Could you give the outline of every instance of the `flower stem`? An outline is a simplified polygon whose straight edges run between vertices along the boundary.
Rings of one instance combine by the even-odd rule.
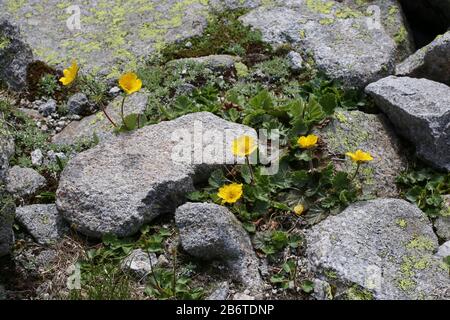
[[[312,160],[313,153],[312,150],[308,152],[309,154],[310,159],[309,162],[309,166],[310,172],[313,172],[314,170],[313,158]]]
[[[116,123],[113,121],[106,111],[105,107],[102,104],[101,109],[102,111],[111,124],[115,127],[117,127]]]
[[[126,95],[124,95],[121,105],[121,117],[123,125],[126,127],[125,119],[124,114],[124,104],[126,99]]]
[[[249,157],[247,156],[246,155],[245,160],[247,165],[249,169],[251,177],[251,184],[254,185],[255,183],[255,179],[254,175],[253,170],[250,164]]]
[[[357,166],[355,172],[350,181],[353,181],[356,177],[359,171],[360,165],[359,161],[357,164]]]
[[[104,114],[110,123],[115,127],[117,127],[117,125],[116,124],[108,114],[106,111],[106,109],[103,104],[104,103],[100,103],[100,108],[101,110]],[[79,77],[81,78],[77,78],[77,80],[88,87],[93,92],[95,92],[94,88],[92,87],[90,83],[83,78]]]

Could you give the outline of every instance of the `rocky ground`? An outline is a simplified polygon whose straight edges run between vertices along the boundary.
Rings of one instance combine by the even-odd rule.
[[[450,62],[450,1],[345,0],[337,1],[307,0],[227,0],[173,1],[107,0],[89,1],[70,11],[65,1],[7,1],[0,2],[0,269],[0,299],[320,299],[450,299]],[[259,162],[248,165],[243,157],[235,159],[230,145],[241,136],[259,137]],[[122,73],[134,71],[142,82],[142,88],[127,97],[117,82]],[[242,186],[242,194],[227,204],[219,198],[221,187],[234,183]],[[80,68],[75,81],[65,87],[59,80],[74,59]],[[373,161],[354,163],[346,154],[360,149],[371,154]],[[319,140],[308,149],[297,143],[300,136],[316,135]],[[80,29],[72,28],[79,9]],[[278,162],[279,168],[270,174],[268,168]],[[278,129],[279,138],[266,133]]]

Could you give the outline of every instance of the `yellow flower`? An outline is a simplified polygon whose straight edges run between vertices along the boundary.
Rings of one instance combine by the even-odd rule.
[[[60,78],[59,81],[65,86],[69,85],[76,79],[79,69],[78,65],[77,65],[76,61],[73,61],[71,66],[67,69],[64,69],[63,71],[64,77]]]
[[[137,76],[135,73],[130,72],[130,73],[123,74],[119,80],[119,84],[122,89],[129,95],[140,90],[142,86],[142,82]]]
[[[373,160],[373,158],[370,153],[362,151],[363,150],[357,150],[357,151],[353,153],[349,152],[346,153],[347,156],[351,158],[352,161],[358,163],[358,164],[371,161]]]
[[[294,213],[299,216],[303,213],[305,209],[303,205],[301,204],[299,204],[295,206],[294,209]]]
[[[234,203],[240,199],[243,193],[243,185],[241,184],[234,183],[226,185],[225,185],[220,188],[217,195],[222,199],[222,204],[227,203]]]
[[[236,156],[245,157],[243,156],[248,156],[254,152],[257,148],[257,143],[256,145],[255,139],[250,136],[244,135],[234,140],[232,144],[232,153]]]
[[[316,146],[318,141],[318,136],[314,135],[315,134],[311,134],[307,136],[301,136],[298,140],[297,142],[301,148],[306,149],[312,148]]]

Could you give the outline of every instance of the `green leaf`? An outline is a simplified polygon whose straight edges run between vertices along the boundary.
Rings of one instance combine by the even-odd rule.
[[[313,282],[309,280],[305,280],[302,284],[301,287],[304,292],[308,294],[314,291],[314,284]]]
[[[274,105],[271,97],[268,91],[266,90],[262,90],[254,97],[249,100],[249,105],[256,109],[270,110]]]
[[[241,170],[240,170],[242,178],[243,178],[246,184],[250,184],[252,180],[251,173],[250,169],[248,165],[243,165],[242,167],[241,165]]]
[[[226,180],[223,173],[221,169],[220,169],[213,171],[208,181],[210,186],[214,188],[218,188],[222,186]]]
[[[203,198],[203,193],[199,191],[195,191],[190,193],[186,195],[187,199],[195,202],[196,201],[201,201]]]
[[[312,97],[311,97],[308,103],[305,116],[305,122],[309,125],[310,125],[321,122],[325,117],[325,113],[323,112],[322,108],[318,102]]]
[[[346,172],[337,172],[333,178],[332,183],[334,190],[335,188],[337,192],[338,191],[344,190],[348,188],[350,184],[350,180]]]
[[[299,154],[296,154],[296,158],[299,160],[308,162],[312,160],[312,158],[309,152],[303,152]]]
[[[275,201],[272,201],[271,204],[272,207],[280,210],[286,211],[290,211],[292,209],[289,206],[283,203]]]
[[[294,273],[296,268],[295,262],[292,258],[291,260],[289,260],[285,263],[283,264],[282,268],[285,272],[289,274]]]
[[[273,275],[270,279],[271,283],[278,284],[288,281],[288,279],[286,279],[284,275],[280,274],[275,274],[277,275]]]
[[[124,120],[124,124],[127,129],[131,131],[136,129],[138,124],[138,115],[136,114],[129,114],[131,115],[127,115]]]
[[[320,106],[321,104],[322,109],[326,115],[332,115],[334,112],[337,106],[337,102],[336,95],[333,93],[328,93],[320,97],[319,102]]]
[[[292,119],[291,123],[293,123],[299,120],[303,120],[303,115],[305,108],[305,103],[302,99],[299,99],[292,101],[284,108],[288,110],[288,112]]]
[[[303,242],[303,238],[299,235],[291,235],[289,238],[289,246],[294,249],[295,249],[301,246]]]
[[[248,232],[250,233],[254,233],[256,232],[256,228],[254,224],[249,222],[244,222],[243,225],[244,229]]]
[[[423,188],[419,186],[415,186],[407,192],[406,197],[409,201],[414,202],[415,202],[421,197],[423,190]]]
[[[240,113],[234,108],[227,110],[227,113],[229,120],[233,122],[237,122],[240,117]]]
[[[298,170],[300,171],[296,171],[292,174],[291,178],[293,182],[297,187],[301,187],[306,185],[307,184],[309,180],[309,176],[307,171],[305,170]]]

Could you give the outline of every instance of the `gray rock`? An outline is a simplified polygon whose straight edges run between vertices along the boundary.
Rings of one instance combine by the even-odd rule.
[[[13,195],[18,198],[30,198],[34,196],[45,187],[47,183],[45,178],[38,173],[34,170],[30,168],[22,168],[18,166],[13,166],[8,172],[6,180],[6,190]]]
[[[69,112],[69,114],[73,114],[82,116],[86,116],[92,114],[93,112],[93,108],[89,101],[87,97],[84,93],[76,93],[69,98],[67,103],[67,107]]]
[[[157,264],[159,267],[166,267],[170,265],[170,263],[166,256],[164,254],[160,254],[162,255],[159,255],[158,259]]]
[[[120,94],[121,90],[118,86],[116,86],[112,87],[109,91],[109,92],[112,96],[116,96]]]
[[[441,238],[445,240],[450,240],[450,216],[447,216],[443,217],[439,217],[435,220],[434,225],[436,229],[436,234]]]
[[[193,184],[208,178],[210,173],[221,164],[233,162],[230,146],[233,139],[244,134],[257,135],[253,130],[245,126],[232,123],[206,112],[188,114],[175,120],[148,126],[131,133],[122,134],[77,155],[69,161],[62,174],[57,192],[57,205],[62,214],[81,232],[90,236],[99,237],[107,233],[112,233],[123,237],[137,232],[142,225],[163,213],[174,211],[176,207],[184,202],[185,194],[194,190]],[[195,126],[195,138],[193,138]]]
[[[244,293],[236,293],[235,295],[234,293],[233,300],[247,301],[254,300],[255,300],[255,297]]]
[[[416,53],[412,55],[396,67],[396,75],[403,76],[407,76],[417,78],[424,78],[435,81],[444,83],[450,86],[450,31],[449,31],[443,35],[438,36],[433,42],[417,51]]]
[[[435,256],[438,258],[445,258],[449,256],[450,256],[450,241],[447,241],[439,247],[437,252]]]
[[[287,56],[288,60],[289,60],[290,66],[293,71],[300,71],[303,67],[303,59],[300,54],[294,51],[290,51]]]
[[[389,122],[384,115],[367,114],[359,111],[336,111],[335,115],[332,121],[324,128],[315,132],[326,145],[327,152],[335,158],[345,158],[345,152],[353,152],[359,149],[370,152],[374,159],[372,162],[368,163],[361,167],[359,176],[356,181],[362,189],[364,194],[370,195],[375,195],[379,197],[394,197],[399,195],[395,180],[399,173],[407,168],[407,161],[406,156],[401,147],[400,141],[393,130]],[[340,170],[351,172],[356,171],[356,166],[350,161],[341,161],[335,160],[335,166]]]
[[[6,177],[7,172],[9,168],[9,160],[13,155],[15,151],[15,146],[14,141],[7,131],[0,122],[0,183],[3,182]]]
[[[447,271],[442,265],[441,261],[433,256],[438,246],[438,241],[427,218],[423,212],[415,206],[403,200],[395,199],[377,199],[370,201],[355,203],[338,215],[330,217],[310,229],[306,234],[307,246],[306,255],[311,265],[312,269],[323,278],[335,283],[338,296],[341,291],[357,285],[372,293],[375,299],[450,299],[450,282]]]
[[[34,166],[41,166],[43,162],[44,157],[41,149],[37,149],[32,152],[31,153],[31,161]]]
[[[19,223],[24,226],[27,230],[39,244],[46,245],[54,244],[63,238],[69,232],[69,226],[64,220],[58,212],[56,206],[53,204],[39,204],[35,205],[30,205],[16,208],[16,218]]]
[[[201,34],[207,24],[207,19],[210,15],[206,2],[202,0],[187,1],[171,0],[164,1],[154,0],[150,1],[130,0],[120,3],[114,0],[104,0],[84,3],[78,7],[81,15],[79,29],[76,23],[76,10],[69,10],[73,3],[56,0],[41,1],[29,0],[18,2],[8,0],[0,2],[0,12],[11,22],[21,26],[26,41],[32,48],[37,59],[59,67],[67,67],[75,56],[84,72],[94,72],[116,78],[124,70],[133,70],[138,62],[143,61],[151,54],[162,48],[166,44],[181,40]]]
[[[446,241],[450,240],[450,195],[446,195],[442,198],[444,198],[444,203],[442,213],[434,222],[434,228],[435,226],[436,233],[439,237]]]
[[[408,19],[405,16],[402,7],[397,0],[392,0],[388,1],[382,0],[359,1],[351,0],[338,0],[350,8],[364,13],[368,18],[366,22],[367,24],[372,23],[372,28],[383,28],[395,42],[397,47],[396,58],[396,62],[402,61],[415,51],[415,46],[413,37],[409,27]],[[347,15],[352,15],[352,10],[344,11],[340,13],[344,16]],[[379,21],[377,21],[377,13],[372,10],[375,6],[380,12]],[[380,26],[377,26],[376,22],[380,22]]]
[[[132,251],[129,256],[124,259],[121,265],[122,270],[128,272],[137,277],[137,279],[142,280],[146,278],[148,274],[153,270],[151,269],[156,267],[158,263],[158,259],[154,253],[147,253],[141,249],[137,249]]]
[[[443,84],[424,79],[417,79],[406,77],[400,77],[391,76],[370,84],[365,91],[373,97],[377,105],[389,118],[398,132],[415,145],[417,155],[437,168],[442,169],[450,170],[450,87]]]
[[[58,162],[58,158],[61,161],[65,161],[67,158],[66,154],[65,154],[62,152],[54,152],[53,150],[49,150],[47,153],[47,163],[49,163],[54,164]]]
[[[49,248],[44,248],[37,246],[28,246],[14,254],[14,261],[19,270],[31,276],[38,276],[44,273],[49,271],[58,256],[56,250]]]
[[[96,135],[100,141],[107,140],[115,136],[114,133],[114,127],[101,110],[95,114],[84,118],[80,121],[73,121],[60,132],[52,138],[52,142],[59,144],[73,144],[91,139]],[[124,109],[125,116],[132,113],[143,114],[147,106],[148,96],[141,91],[130,96],[128,96],[125,102]],[[106,112],[111,119],[119,126],[122,122],[120,112],[123,97],[116,97],[106,108]]]
[[[219,301],[220,300],[227,300],[230,290],[228,282],[225,281],[225,282],[220,283],[217,287],[205,300]]]
[[[360,88],[393,72],[395,63],[400,52],[402,57],[411,45],[405,46],[399,42],[411,42],[400,14],[391,17],[401,32],[401,38],[390,35],[384,27],[372,28],[366,15],[367,4],[362,8],[353,9],[345,4],[332,1],[286,1],[277,1],[278,5],[263,6],[253,10],[241,18],[244,23],[262,31],[263,39],[275,46],[279,46],[287,43],[292,45],[296,51],[312,56],[318,69],[324,72],[333,79],[340,80],[345,86]],[[386,1],[400,13],[401,9],[396,1]],[[376,2],[382,4],[381,0]]]
[[[0,183],[0,257],[4,256],[10,253],[15,241],[14,237],[14,233],[12,228],[14,221],[15,207],[14,200],[6,192]]]
[[[56,111],[57,105],[55,100],[51,99],[50,99],[44,103],[40,104],[38,110],[43,116],[47,117],[49,116]]]
[[[196,88],[194,85],[187,83],[181,83],[176,89],[176,95],[188,95],[192,93]]]
[[[324,281],[320,279],[314,279],[313,284],[314,282],[314,290],[312,294],[313,297],[317,300],[332,300],[333,298],[332,289],[330,284],[326,281]]]
[[[175,221],[180,233],[181,244],[184,250],[195,257],[207,260],[220,260],[224,262],[230,270],[230,275],[245,285],[250,289],[258,291],[263,287],[258,267],[258,260],[253,249],[249,236],[235,216],[225,207],[214,204],[206,203],[186,203],[178,208],[175,213]]]
[[[25,89],[27,85],[26,79],[28,66],[33,60],[33,55],[29,46],[22,41],[19,29],[14,26],[4,19],[0,19],[0,81],[4,82],[11,89],[17,91],[21,91]]]

